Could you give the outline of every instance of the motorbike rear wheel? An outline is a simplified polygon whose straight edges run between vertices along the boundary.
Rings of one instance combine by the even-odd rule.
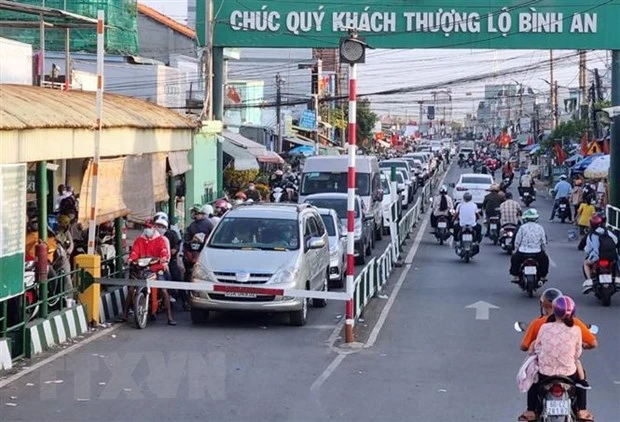
[[[137,329],[143,329],[146,327],[148,320],[148,309],[149,295],[142,288],[136,291],[134,298],[133,305],[134,321]]]
[[[611,303],[612,290],[608,289],[602,289],[599,295],[603,307],[609,307]]]

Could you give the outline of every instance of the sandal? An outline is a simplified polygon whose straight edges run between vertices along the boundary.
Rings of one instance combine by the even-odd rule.
[[[518,421],[535,422],[537,419],[537,417],[535,413],[530,411],[527,411],[523,413],[518,417]]]
[[[167,324],[172,326],[176,326],[177,324],[178,323],[174,320],[172,319],[169,319]]]

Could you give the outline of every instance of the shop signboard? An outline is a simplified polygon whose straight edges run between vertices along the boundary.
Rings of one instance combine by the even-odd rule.
[[[369,0],[362,2],[343,2],[339,0],[302,0],[294,2],[287,0],[246,0],[242,2],[214,0],[213,8],[218,12],[214,30],[214,45],[220,47],[322,48],[338,48],[340,37],[347,36],[347,30],[356,29],[373,48],[388,48],[533,49],[620,49],[620,37],[616,37],[617,23],[620,19],[620,2],[593,0],[540,0],[531,2],[520,0],[427,0],[423,1],[381,0]],[[199,20],[197,30],[199,37],[205,37],[204,22]],[[197,15],[204,15],[205,1],[198,1]]]
[[[0,301],[23,293],[24,287],[24,276],[26,215],[27,173],[25,164],[13,164],[9,165],[0,165],[0,215]]]

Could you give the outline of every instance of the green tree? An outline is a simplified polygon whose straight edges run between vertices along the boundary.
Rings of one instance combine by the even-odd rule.
[[[357,122],[357,139],[360,144],[365,139],[371,139],[374,127],[379,117],[371,110],[371,102],[367,98],[358,99],[356,116]]]
[[[560,123],[551,133],[547,141],[543,143],[543,147],[546,147],[550,145],[556,140],[577,140],[581,139],[584,131],[588,131],[590,127],[587,120],[570,120],[565,122]]]

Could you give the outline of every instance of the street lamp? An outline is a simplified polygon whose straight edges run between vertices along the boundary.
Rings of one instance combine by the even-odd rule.
[[[356,171],[356,107],[357,85],[356,65],[365,62],[365,51],[369,46],[360,38],[355,30],[349,30],[349,36],[341,38],[339,48],[340,61],[349,65],[348,79],[349,83],[348,150],[348,179],[347,184],[348,188],[347,207],[347,258],[346,291],[349,297],[346,303],[345,316],[345,343],[351,343],[355,340],[353,335],[354,313],[353,297],[354,293],[354,245],[355,209]]]

